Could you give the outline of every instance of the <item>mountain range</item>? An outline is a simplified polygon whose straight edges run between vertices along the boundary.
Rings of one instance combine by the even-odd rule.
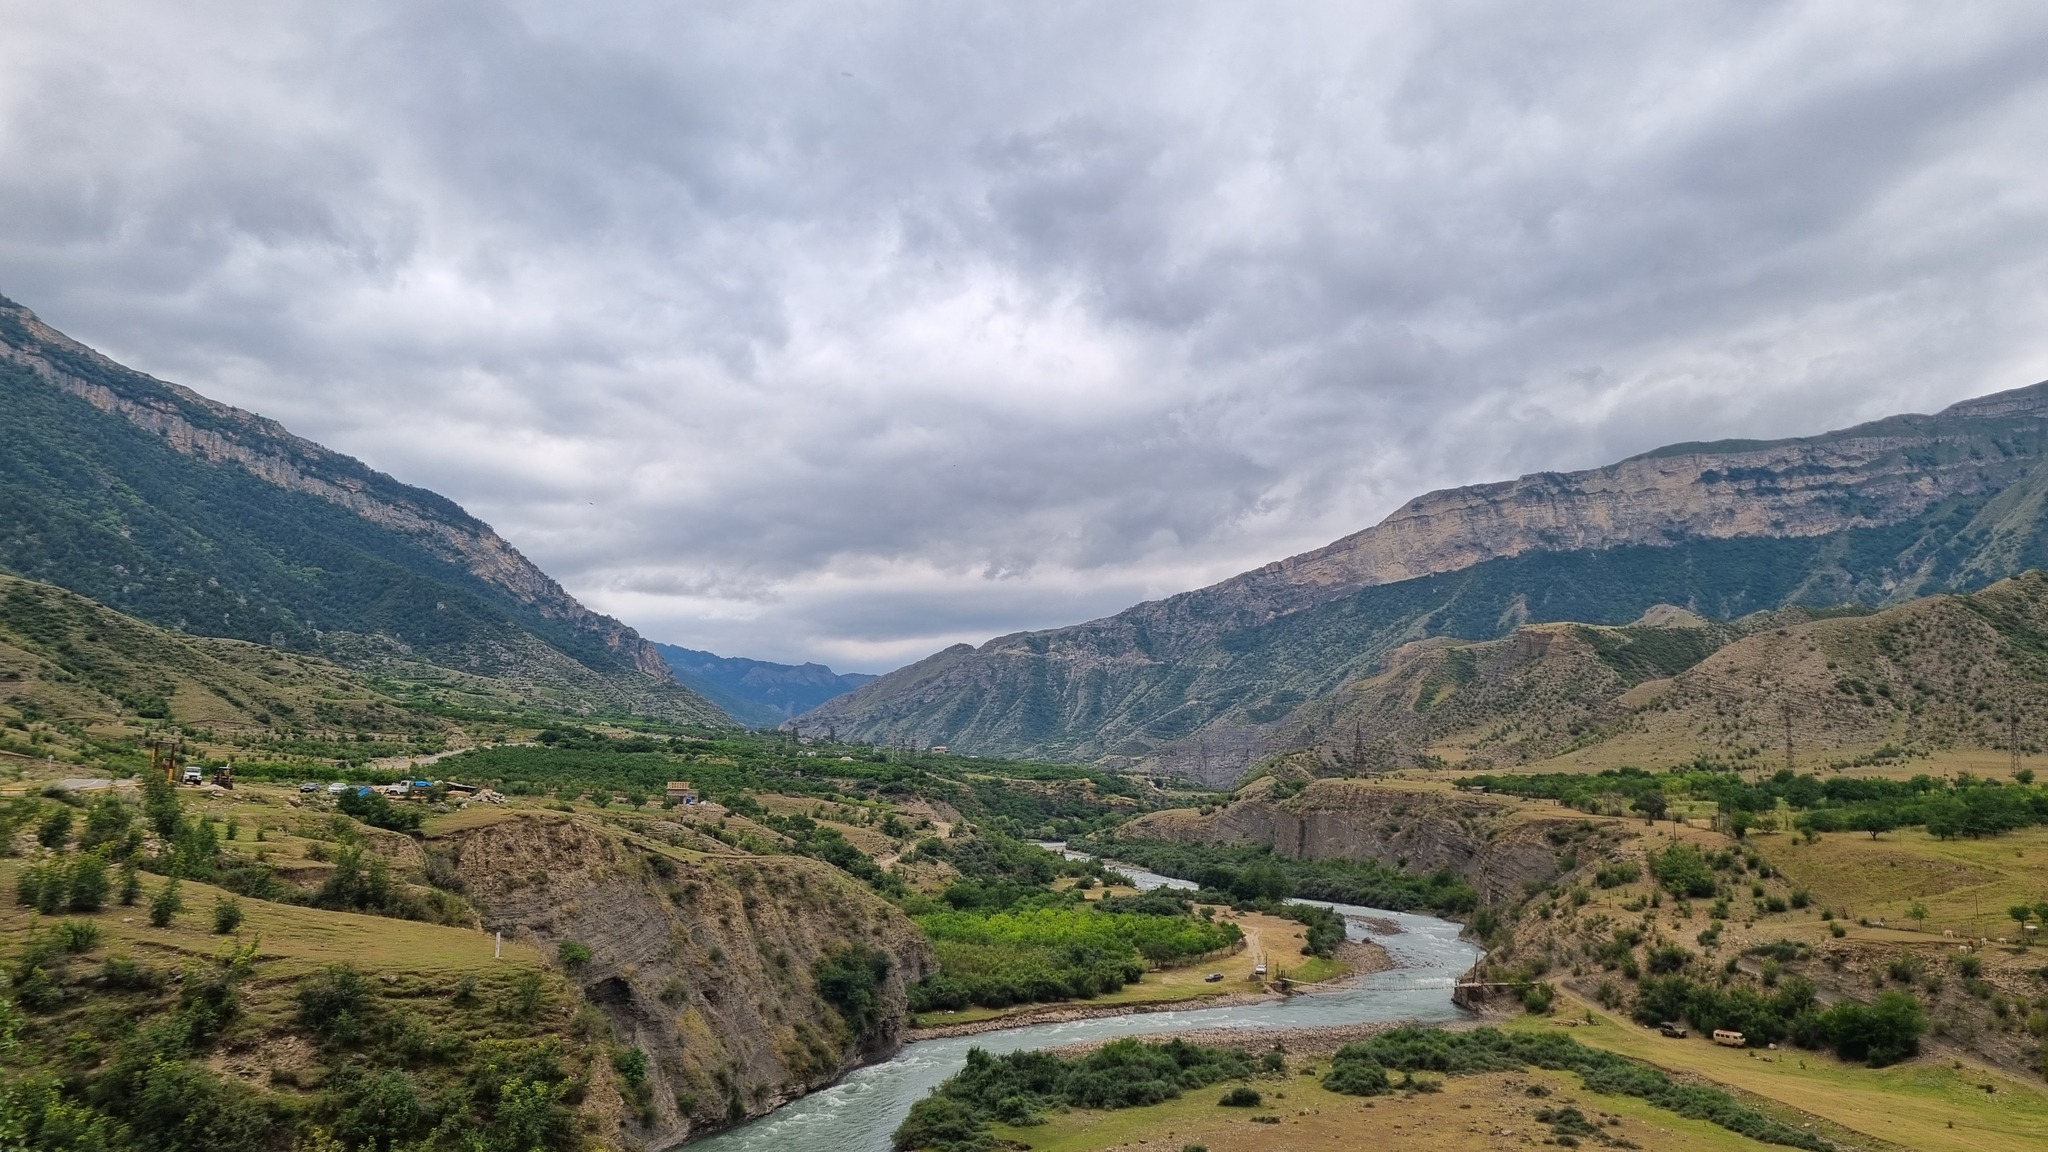
[[[47,326],[20,304],[0,298],[0,407],[8,416],[0,443],[0,569],[60,587],[172,631],[240,640],[322,657],[374,674],[405,694],[453,704],[488,700],[582,713],[632,713],[724,727],[732,721],[701,696],[678,683],[655,646],[615,619],[588,610],[488,526],[442,496],[398,481],[259,417],[122,366]]]
[[[1933,593],[1973,590],[2048,561],[2048,383],[1962,402],[1933,415],[1901,415],[1821,435],[1774,441],[1739,440],[1672,445],[1601,468],[1437,491],[1412,500],[1373,528],[1193,592],[1137,605],[1106,619],[949,648],[814,709],[790,726],[887,744],[941,744],[978,753],[1088,760],[1229,779],[1269,752],[1321,742],[1344,744],[1328,700],[1344,687],[1385,673],[1388,655],[1427,638],[1485,643],[1545,621],[1626,627],[1661,605],[1722,625],[1789,606],[1893,605]]]
[[[753,728],[772,728],[830,699],[840,696],[877,678],[873,674],[839,673],[817,663],[790,665],[737,657],[721,657],[708,652],[657,643],[655,647],[680,682],[711,701],[732,717]]]

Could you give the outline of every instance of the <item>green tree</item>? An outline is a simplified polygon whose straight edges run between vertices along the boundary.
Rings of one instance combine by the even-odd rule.
[[[855,1037],[865,1037],[879,1021],[881,1008],[880,991],[891,965],[887,955],[869,946],[855,944],[827,953],[814,968],[814,983],[819,996],[838,1011],[848,1030]]]
[[[126,856],[126,845],[134,820],[133,814],[128,805],[117,797],[110,794],[101,797],[88,809],[84,828],[79,840],[80,849],[89,851],[105,846],[116,855]]]
[[[39,824],[37,836],[38,842],[45,848],[60,850],[70,843],[74,818],[72,810],[67,805],[57,804]]]
[[[244,913],[239,900],[232,896],[223,895],[216,898],[213,908],[213,931],[217,934],[228,934],[234,932],[243,923]]]
[[[175,917],[182,911],[184,906],[181,890],[181,883],[178,878],[172,877],[158,892],[150,903],[149,918],[152,925],[160,928],[169,926]]]
[[[1632,802],[1631,808],[1644,815],[1649,824],[1664,818],[1668,810],[1668,799],[1661,789],[1652,788],[1639,796]]]
[[[1893,1063],[1917,1053],[1919,1039],[1926,1031],[1926,1021],[1919,1001],[1910,994],[1887,990],[1872,1005],[1866,1005],[1847,1000],[1839,1001],[1822,1014],[1822,1021],[1831,1044],[1843,1059],[1867,1061],[1873,1068]]]
[[[1661,852],[1652,854],[1649,858],[1653,874],[1673,895],[1703,898],[1714,895],[1716,884],[1712,869],[1699,849],[1689,844],[1672,844]]]
[[[109,887],[105,860],[98,852],[88,852],[77,857],[70,869],[68,906],[72,911],[85,912],[97,911],[104,907]]]
[[[160,839],[169,840],[175,837],[183,821],[182,807],[174,786],[166,777],[153,772],[146,775],[144,781],[144,815]]]

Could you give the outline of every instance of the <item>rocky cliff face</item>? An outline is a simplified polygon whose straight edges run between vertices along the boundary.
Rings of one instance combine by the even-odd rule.
[[[1539,475],[1423,495],[1366,531],[1206,588],[1133,608],[1104,620],[949,649],[799,717],[798,727],[880,740],[942,742],[979,751],[1126,759],[1221,779],[1284,742],[1274,723],[1352,678],[1375,674],[1382,654],[1430,635],[1485,641],[1532,622],[1570,619],[1620,625],[1661,600],[1721,620],[1790,603],[1887,603],[1932,590],[1978,586],[2048,558],[2043,516],[2048,499],[2048,384],[1956,405],[1934,416],[1902,416],[1808,439],[1675,446],[1587,472]]]
[[[907,1013],[907,986],[935,966],[928,941],[898,910],[831,866],[805,858],[706,854],[674,849],[664,841],[690,837],[680,826],[651,822],[643,835],[566,816],[558,819],[529,814],[452,835],[448,845],[488,928],[533,941],[552,957],[566,940],[586,945],[591,959],[569,969],[587,1001],[602,1007],[616,1043],[648,1054],[648,1085],[643,1101],[624,1118],[624,1136],[655,1148],[762,1114],[896,1048]],[[872,949],[887,959],[873,1023],[853,1022],[820,995],[813,972],[826,957],[853,948]]]
[[[1489,903],[1518,897],[1525,885],[1546,883],[1557,873],[1556,848],[1549,834],[1564,821],[1521,819],[1515,802],[1489,796],[1418,790],[1349,779],[1316,780],[1294,796],[1282,798],[1269,778],[1249,784],[1235,801],[1207,816],[1189,809],[1150,813],[1120,827],[1118,837],[1215,844],[1257,844],[1292,858],[1370,860],[1423,873],[1446,868],[1468,879]]]

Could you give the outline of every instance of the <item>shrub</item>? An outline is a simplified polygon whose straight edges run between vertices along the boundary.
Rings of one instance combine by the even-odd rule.
[[[67,953],[83,953],[91,951],[100,940],[101,932],[99,925],[90,921],[73,919],[60,922],[55,929],[56,943]]]
[[[1587,1047],[1569,1037],[1553,1033],[1508,1033],[1490,1027],[1458,1032],[1405,1026],[1338,1050],[1333,1073],[1349,1065],[1372,1065],[1405,1072],[1412,1081],[1416,1071],[1457,1075],[1518,1070],[1530,1066],[1576,1072],[1592,1091],[1634,1096],[1684,1116],[1705,1120],[1755,1140],[1820,1151],[1831,1147],[1812,1134],[1788,1126],[1748,1108],[1718,1089],[1676,1082],[1658,1070],[1613,1053]]]
[[[648,1059],[644,1050],[635,1048],[617,1050],[613,1057],[613,1066],[627,1084],[636,1090],[642,1087],[647,1079],[648,1069]]]
[[[1896,991],[1883,992],[1871,1006],[1845,1000],[1837,1002],[1820,1015],[1829,1042],[1843,1059],[1862,1060],[1875,1067],[1893,1063],[1917,1053],[1919,1040],[1926,1030],[1926,1021],[1919,1001],[1911,995]]]
[[[213,931],[217,934],[230,934],[240,927],[244,919],[244,912],[238,899],[231,896],[221,896],[216,898],[213,908]]]
[[[109,887],[105,861],[97,852],[88,852],[77,857],[69,867],[67,905],[72,912],[97,912],[105,905]]]
[[[881,1015],[880,988],[890,969],[889,958],[877,949],[864,945],[851,945],[828,953],[813,967],[813,980],[818,995],[836,1010],[854,1037],[865,1037],[878,1023]]]
[[[1650,951],[1647,956],[1647,968],[1654,975],[1662,975],[1682,971],[1694,958],[1692,953],[1676,944],[1664,944]]]
[[[1331,1071],[1321,1080],[1324,1087],[1338,1093],[1361,1096],[1376,1096],[1390,1091],[1391,1081],[1384,1067],[1368,1057],[1334,1061]]]
[[[124,954],[110,957],[105,962],[102,973],[104,979],[109,987],[120,990],[151,990],[161,987],[166,981],[166,976],[162,973],[139,964],[130,956]]]
[[[61,849],[71,841],[74,816],[72,810],[67,805],[59,804],[38,824],[37,841],[45,848]]]
[[[985,1126],[996,1120],[1019,1125],[1037,1123],[1042,1109],[1065,1106],[1107,1110],[1143,1106],[1179,1097],[1183,1091],[1251,1074],[1253,1062],[1243,1050],[1207,1048],[1176,1040],[1158,1044],[1123,1038],[1081,1057],[1065,1058],[1042,1051],[1024,1051],[997,1057],[977,1048],[969,1051],[964,1069],[915,1106],[893,1138],[896,1149],[928,1148],[952,1152],[976,1152],[994,1147]]]
[[[1713,871],[1704,855],[1695,847],[1689,844],[1673,844],[1661,852],[1651,855],[1649,859],[1653,874],[1663,886],[1677,896],[1702,898],[1714,895],[1717,888]]]
[[[564,966],[573,970],[589,963],[593,957],[591,949],[582,942],[571,939],[566,939],[560,942],[558,949],[559,957]]]
[[[1219,1101],[1219,1105],[1226,1107],[1256,1107],[1262,1103],[1262,1094],[1248,1086],[1238,1086],[1226,1093]]]
[[[182,911],[184,906],[180,881],[174,876],[160,889],[150,903],[149,918],[151,925],[161,928],[169,926],[175,917]]]
[[[529,969],[518,974],[513,981],[509,1003],[513,1016],[523,1020],[533,1020],[539,1015],[544,1003],[545,986],[541,973]]]
[[[362,974],[351,965],[335,963],[303,981],[296,994],[299,1022],[322,1043],[335,1048],[353,1043],[363,1035],[370,1004],[370,989]]]
[[[1609,889],[1635,882],[1640,878],[1641,872],[1639,865],[1632,861],[1622,861],[1601,866],[1596,875],[1596,884],[1603,889]]]
[[[915,1149],[933,1149],[953,1152],[987,1148],[993,1145],[986,1133],[987,1122],[976,1109],[964,1101],[940,1094],[917,1102],[892,1137],[893,1147],[899,1152]]]

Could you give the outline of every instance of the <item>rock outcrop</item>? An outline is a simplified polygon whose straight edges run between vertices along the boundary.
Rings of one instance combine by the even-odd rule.
[[[936,965],[928,941],[901,912],[834,867],[806,858],[706,854],[673,848],[664,839],[689,837],[680,826],[651,822],[643,834],[578,818],[525,814],[450,835],[447,846],[488,929],[535,942],[551,957],[559,955],[587,1001],[602,1008],[615,1043],[648,1056],[645,1093],[623,1118],[624,1135],[656,1148],[757,1116],[896,1049],[907,1015],[907,988]],[[830,956],[864,952],[884,958],[871,1019],[853,1020],[822,996],[814,973]],[[588,960],[562,947],[570,941],[588,950]]]
[[[1517,898],[1528,885],[1546,883],[1557,874],[1556,846],[1551,834],[1566,821],[1522,818],[1515,801],[1483,795],[1421,790],[1354,779],[1319,779],[1289,797],[1268,777],[1249,784],[1236,800],[1208,815],[1185,809],[1150,813],[1119,827],[1119,838],[1217,844],[1256,844],[1292,858],[1367,860],[1423,873],[1447,869],[1469,880],[1488,903]]]

